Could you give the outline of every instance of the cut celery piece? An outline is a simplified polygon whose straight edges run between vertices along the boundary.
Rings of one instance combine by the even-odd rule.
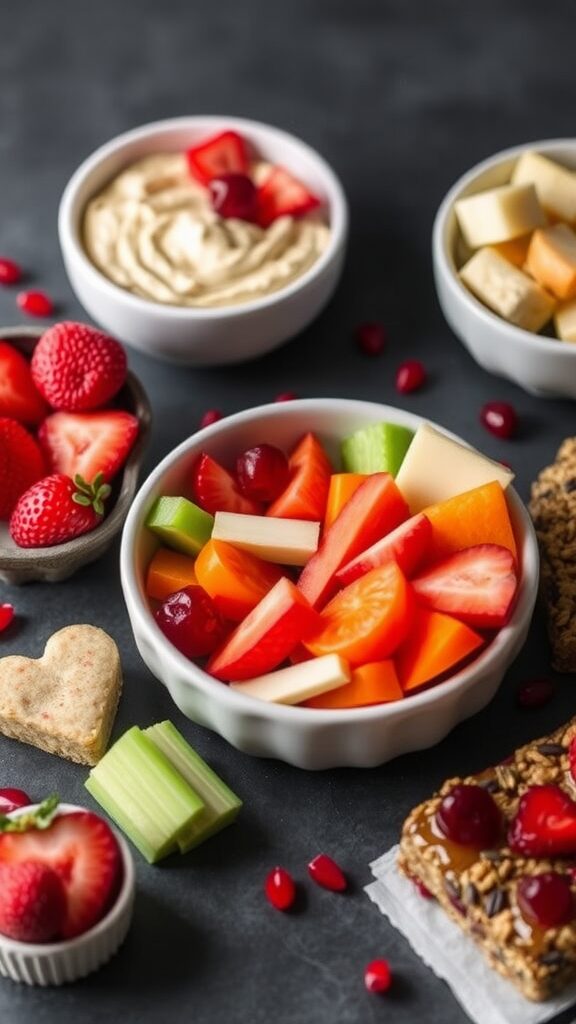
[[[183,553],[196,556],[210,538],[214,523],[214,517],[184,497],[161,496],[154,504],[148,515],[146,522],[147,527],[171,548]]]
[[[114,744],[90,773],[85,785],[89,792],[124,831],[150,863],[160,860],[177,847],[182,836],[188,837],[191,823],[203,815],[205,808],[204,801],[190,786],[156,744],[137,727],[132,727]]]
[[[342,442],[342,458],[344,470],[348,472],[367,474],[379,472],[388,472],[395,478],[414,435],[410,429],[396,424],[382,422],[360,429]]]
[[[180,851],[184,853],[198,845],[234,820],[242,806],[242,802],[187,742],[181,734],[170,721],[164,721],[146,729],[145,733],[157,746],[204,801],[205,808],[202,814],[191,822],[185,834],[178,839]]]

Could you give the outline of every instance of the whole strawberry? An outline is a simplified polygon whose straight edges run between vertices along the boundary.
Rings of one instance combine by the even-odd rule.
[[[36,387],[54,409],[72,412],[97,408],[109,402],[124,384],[126,378],[127,364],[125,351],[119,342],[90,326],[74,322],[62,322],[52,326],[43,334],[35,348],[31,363],[32,377]]]
[[[33,943],[43,943],[59,937],[66,917],[66,894],[61,877],[53,868],[39,860],[32,859],[10,864],[0,864],[0,933],[18,941]]]
[[[104,502],[110,493],[110,486],[103,483],[102,474],[98,474],[90,485],[78,475],[74,480],[63,474],[54,474],[42,478],[30,487],[19,499],[10,518],[9,529],[14,542],[21,547],[49,547],[65,542],[92,530],[99,524],[104,513]]]
[[[43,454],[34,439],[23,426],[13,419],[0,416],[0,520],[5,520],[9,518],[19,498],[32,484],[43,476],[46,470]]]

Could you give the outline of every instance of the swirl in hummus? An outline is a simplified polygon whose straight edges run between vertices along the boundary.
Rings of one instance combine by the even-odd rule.
[[[299,217],[281,216],[266,229],[239,219],[224,219],[212,210],[208,190],[190,177],[185,155],[165,153],[147,157],[129,166],[87,204],[83,224],[83,240],[88,257],[102,273],[117,285],[149,300],[178,306],[221,307],[252,301],[279,290],[303,274],[319,257],[328,243],[330,229],[316,214]],[[262,181],[269,167],[260,162],[252,170],[254,181]]]

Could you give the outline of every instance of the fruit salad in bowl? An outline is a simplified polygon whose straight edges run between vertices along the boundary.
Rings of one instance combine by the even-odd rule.
[[[137,644],[151,671],[167,686],[178,706],[192,719],[215,729],[240,749],[309,768],[378,764],[400,753],[434,744],[458,721],[483,707],[492,697],[504,673],[524,642],[537,593],[538,550],[528,514],[511,486],[513,474],[448,433],[404,411],[366,402],[320,399],[260,407],[222,420],[193,435],[163,460],[138,493],[124,528],[121,557],[122,584]]]

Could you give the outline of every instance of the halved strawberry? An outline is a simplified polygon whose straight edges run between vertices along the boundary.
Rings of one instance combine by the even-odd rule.
[[[259,214],[258,218],[261,226],[266,227],[279,217],[287,215],[298,216],[311,211],[321,205],[321,200],[307,189],[303,183],[281,166],[274,166],[258,190],[257,199]]]
[[[212,514],[221,511],[257,515],[262,513],[262,504],[245,497],[241,492],[235,478],[221,465],[205,453],[201,453],[194,465],[192,473],[192,492],[195,502],[203,509]]]
[[[8,519],[22,494],[45,474],[46,469],[42,452],[36,441],[17,420],[6,417],[0,417],[0,520]]]
[[[211,137],[202,143],[187,149],[186,155],[190,172],[198,180],[204,184],[208,184],[210,180],[223,174],[236,173],[247,175],[249,170],[249,163],[246,143],[242,136],[234,131],[228,130]]]
[[[139,426],[136,416],[121,410],[106,410],[101,412],[70,413],[58,412],[46,417],[39,430],[39,441],[47,457],[51,470],[74,478],[78,474],[90,482],[99,472],[109,482],[123,465],[138,435]]]
[[[501,628],[508,619],[517,589],[517,579],[514,568],[514,558],[509,550],[499,545],[484,544],[470,547],[452,555],[433,566],[422,575],[412,580],[412,585],[419,602],[432,609],[450,614],[464,622],[479,628]]]
[[[393,559],[409,579],[425,555],[431,537],[432,527],[425,515],[419,513],[402,523],[376,543],[349,562],[336,573],[336,579],[339,584],[346,586],[369,571]]]
[[[68,939],[81,934],[93,926],[107,911],[117,891],[121,868],[120,851],[115,837],[107,823],[94,813],[86,811],[58,815],[47,829],[35,828],[21,832],[5,832],[0,834],[0,864],[15,864],[33,860],[49,866],[61,877],[66,892],[67,908],[61,931],[62,938]]]
[[[576,803],[558,785],[550,784],[530,787],[523,795],[520,800],[517,813],[510,826],[508,837],[508,844],[513,853],[528,857],[560,857],[576,855]]]
[[[0,341],[0,416],[15,419],[22,423],[35,425],[40,422],[50,409],[38,391],[33,381],[29,363],[22,353],[6,342]]]

